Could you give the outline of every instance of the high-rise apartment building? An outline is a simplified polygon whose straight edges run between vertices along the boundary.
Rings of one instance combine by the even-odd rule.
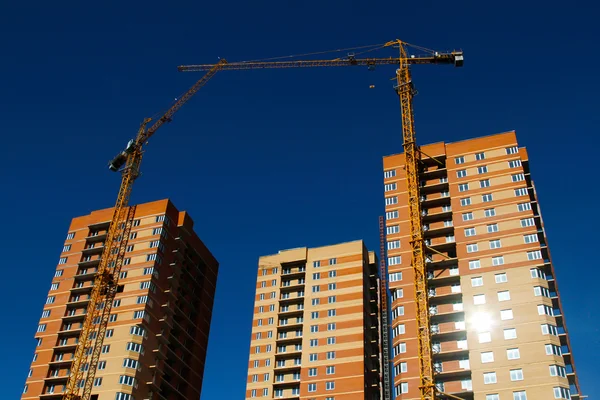
[[[377,400],[380,392],[379,324],[377,256],[366,248],[361,240],[336,245],[314,248],[300,248],[282,251],[277,254],[261,257],[259,261],[246,394],[246,399],[263,398],[338,400]]]
[[[578,383],[557,285],[535,190],[531,179],[527,151],[519,146],[514,131],[501,134],[453,143],[439,143],[423,146],[420,191],[425,242],[435,384],[442,390],[465,399],[488,400],[579,399]],[[393,394],[396,399],[420,399],[413,279],[404,154],[383,157],[384,173],[388,264],[391,295],[391,342],[393,361]]]
[[[193,230],[193,221],[187,213],[178,211],[169,200],[161,200],[136,206],[134,223],[127,244],[127,251],[119,281],[119,288],[113,306],[92,391],[92,400],[192,399],[197,400],[200,396],[218,267],[218,263]],[[60,399],[67,383],[73,356],[87,308],[94,276],[100,261],[113,209],[104,209],[72,220],[36,333],[37,346],[21,399]]]

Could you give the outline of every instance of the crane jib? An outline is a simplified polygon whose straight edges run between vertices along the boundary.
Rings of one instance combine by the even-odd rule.
[[[402,63],[411,64],[453,64],[458,67],[463,66],[463,52],[453,52],[451,53],[441,53],[431,56],[419,56],[403,58],[375,58],[355,59],[351,58],[345,59],[323,60],[310,60],[288,61],[266,62],[243,62],[225,63],[219,66],[219,70],[223,71],[230,70],[240,70],[261,69],[284,68],[326,67],[347,66],[398,65]],[[189,72],[208,71],[215,67],[215,64],[201,64],[197,65],[183,65],[178,67],[179,72]]]

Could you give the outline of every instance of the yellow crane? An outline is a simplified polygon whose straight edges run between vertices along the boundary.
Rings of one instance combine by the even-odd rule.
[[[424,246],[419,197],[418,165],[420,156],[415,140],[412,100],[414,94],[409,65],[414,64],[450,64],[459,67],[463,65],[463,52],[441,53],[415,46],[426,55],[409,55],[406,42],[396,40],[380,45],[363,47],[354,49],[370,48],[362,53],[393,46],[399,50],[398,57],[376,58],[357,58],[358,54],[348,53],[346,57],[324,60],[257,61],[229,63],[223,58],[217,64],[178,66],[180,72],[206,71],[205,75],[189,89],[159,118],[149,128],[150,118],[145,119],[138,130],[136,137],[128,142],[126,147],[109,164],[110,171],[121,171],[122,178],[118,196],[87,308],[87,313],[75,351],[63,400],[89,400],[113,301],[117,292],[119,275],[125,256],[125,251],[133,221],[135,208],[128,205],[134,181],[139,177],[144,147],[152,135],[163,125],[171,120],[175,113],[219,71],[283,68],[366,66],[371,69],[378,65],[396,65],[396,89],[400,99],[402,118],[403,146],[405,150],[411,233],[412,263],[415,275],[420,373],[420,387],[422,399],[434,399],[436,389],[434,385],[428,308],[427,284],[424,257]],[[384,374],[389,382],[389,362],[384,351]],[[391,399],[389,383],[384,384],[384,399]],[[382,304],[382,316],[387,320],[387,304]],[[384,328],[384,349],[387,339],[387,322]],[[385,292],[385,279],[382,275],[382,284]]]

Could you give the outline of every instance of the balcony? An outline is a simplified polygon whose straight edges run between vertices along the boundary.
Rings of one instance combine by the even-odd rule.
[[[103,244],[99,245],[97,245],[94,243],[92,243],[91,246],[86,248],[82,250],[82,255],[84,256],[88,256],[96,254],[102,254],[102,253],[104,249],[105,248]]]
[[[99,258],[88,260],[90,261],[85,261],[85,259],[79,262],[78,261],[78,266],[82,268],[85,268],[96,267],[99,265],[100,261],[100,257],[97,257]]]
[[[434,166],[430,167],[425,167],[419,174],[420,179],[425,181],[435,179],[444,178],[442,177],[447,177],[447,171],[445,167],[441,168],[437,168]]]
[[[440,179],[437,179],[429,181],[421,182],[419,193],[423,195],[427,195],[431,193],[436,193],[447,191],[449,191],[449,185],[447,181],[445,182],[440,181]],[[425,183],[425,185],[422,184]]]
[[[440,207],[444,205],[450,205],[450,197],[447,191],[441,193],[432,193],[427,195],[423,194],[421,195],[420,200],[422,208],[427,209],[434,207]]]

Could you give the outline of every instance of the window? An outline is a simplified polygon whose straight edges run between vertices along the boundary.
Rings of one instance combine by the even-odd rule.
[[[133,400],[133,396],[129,394],[120,392],[117,392],[115,398],[115,400]]]
[[[101,353],[104,354],[108,353],[110,350],[110,345],[103,345],[101,349]]]
[[[482,197],[482,202],[491,202],[493,199],[493,194],[483,194]]]
[[[521,219],[520,224],[521,222],[521,227],[528,227],[536,225],[533,218],[527,218],[525,219]]]
[[[508,290],[504,291],[501,291],[497,293],[498,299],[500,301],[506,301],[510,300],[510,294]]]
[[[326,369],[326,374],[329,375],[335,374],[335,366],[327,366]]]
[[[461,157],[455,157],[455,164],[460,165],[458,164],[463,164],[465,161],[464,156],[459,156]]]
[[[468,244],[467,247],[467,253],[477,252],[478,250],[478,244],[476,243],[474,244]]]
[[[106,367],[106,361],[100,361],[98,364],[98,369],[100,370],[104,370]]]
[[[263,397],[269,396],[268,395],[269,390],[268,388],[264,388],[263,391]]]
[[[318,319],[319,317],[319,313],[318,311],[314,311],[312,312],[311,313],[311,319]]]
[[[395,219],[399,217],[399,213],[396,209],[395,211],[386,212],[386,220]]]
[[[484,212],[484,216],[487,217],[492,217],[496,216],[496,214],[495,209],[491,208],[493,209],[485,209]]]
[[[473,301],[475,305],[481,305],[486,303],[485,295],[483,294],[473,295]]]
[[[472,260],[470,261],[469,262],[469,269],[479,269],[481,267],[480,262],[480,260]]]
[[[313,261],[313,267],[315,267],[316,268],[321,266],[320,261]]]
[[[497,382],[496,373],[494,372],[483,373],[484,380],[484,384],[493,384]]]
[[[512,182],[517,182],[526,180],[524,174],[520,173],[521,174],[514,174],[511,176]]]
[[[461,192],[469,190],[469,184],[467,183],[463,183],[465,184],[459,184],[458,186],[459,192]]]
[[[550,297],[550,293],[548,289],[546,287],[540,286],[534,286],[534,296],[539,296]]]
[[[67,260],[67,258],[65,257],[61,258],[60,258],[58,263],[59,265],[64,264],[66,264]]]
[[[400,306],[393,308],[391,315],[392,319],[395,319],[399,317],[404,315],[404,306]]]
[[[546,335],[549,334],[551,335],[558,336],[558,331],[556,326],[548,324],[542,324],[541,327],[542,334]]]
[[[326,390],[333,390],[335,387],[335,383],[332,381],[328,382],[326,382]]]
[[[517,205],[517,208],[519,212],[530,210],[531,210],[531,204],[529,203],[521,203]]]
[[[399,233],[399,225],[391,225],[393,226],[388,226],[386,229],[387,234],[390,234]]]
[[[135,352],[143,354],[144,350],[142,345],[140,344],[135,343],[131,342],[128,342],[126,346],[126,350]]]
[[[528,244],[529,243],[539,242],[538,241],[538,235],[536,234],[529,234],[523,236],[524,240],[524,243]]]
[[[326,353],[326,359],[334,359],[336,358],[335,351],[330,351]]]
[[[480,188],[485,188],[490,187],[490,180],[488,179],[484,179],[486,180],[481,180],[479,181],[480,185]]]
[[[509,168],[513,168],[521,166],[522,164],[520,160],[511,160],[513,161],[509,161],[508,164]]]
[[[465,198],[460,199],[460,202],[461,206],[467,206],[471,204],[471,198],[469,197]]]
[[[557,399],[571,399],[570,390],[565,388],[559,387],[555,387],[553,388],[554,394],[554,398]]]
[[[510,377],[511,381],[520,381],[524,379],[523,377],[523,373],[522,369],[513,369],[511,370],[510,371]]]
[[[59,286],[59,283],[53,283],[52,285],[51,283],[51,287],[50,290],[57,290]]]
[[[489,245],[490,249],[494,249],[501,248],[501,241],[499,240],[491,240],[493,241],[489,241]]]
[[[476,287],[484,285],[483,284],[483,278],[481,277],[474,277],[472,278],[471,279],[471,283],[472,287]]]
[[[546,305],[539,305],[537,306],[538,314],[541,315],[546,315],[553,316],[553,309],[550,307]]]
[[[465,170],[458,170],[457,173],[456,172],[458,178],[466,177],[467,175],[467,171]]]
[[[398,355],[406,352],[406,343],[400,343],[394,347],[392,353],[394,357]]]
[[[121,271],[119,274],[119,279],[123,279],[127,278],[127,271]]]
[[[500,398],[498,394],[487,394],[485,400],[500,400]]]
[[[385,184],[384,186],[384,190],[385,192],[395,190],[397,189],[397,185],[396,183],[392,183],[390,184]]]
[[[495,256],[497,257],[492,257],[492,265],[495,266],[503,265],[504,263],[504,257],[502,256]]]
[[[37,332],[45,332],[47,327],[47,325],[45,324],[40,324],[39,326],[38,324]]]
[[[395,256],[393,257],[388,257],[388,265],[397,265],[401,264],[402,261],[401,256]]]
[[[541,259],[542,257],[540,249],[535,251],[533,251],[527,252],[527,256],[528,260],[534,260]]]
[[[384,171],[384,178],[388,178],[395,177],[396,175],[396,171],[394,170],[387,170],[389,171]]]
[[[488,170],[487,166],[481,166],[477,168],[478,174],[480,174],[487,173],[488,171]]]
[[[135,382],[135,378],[130,376],[122,375],[119,378],[119,383],[124,385],[133,386]]]
[[[399,335],[405,334],[405,325],[403,324],[401,324],[392,329],[392,337],[394,338]]]
[[[329,283],[328,286],[328,290],[335,290],[337,286],[337,284],[335,283]]]
[[[62,252],[67,252],[71,250],[71,244],[67,244],[69,245],[65,245],[63,248]]]
[[[137,237],[137,232],[132,232],[130,235],[130,239],[136,239]]]
[[[70,232],[70,234],[69,232],[66,238],[66,240],[70,240],[74,238],[75,233],[74,232]]]
[[[472,220],[474,219],[472,211],[468,213],[463,213],[462,216],[463,221],[467,221]]]
[[[523,196],[527,195],[527,189],[525,188],[514,189],[514,193],[516,197]]]
[[[53,304],[55,301],[55,296],[49,296],[46,301],[46,304]]]
[[[320,278],[320,273],[313,273],[312,278],[314,280],[319,280]]]
[[[137,369],[138,365],[138,361],[134,359],[125,358],[123,361],[123,367],[128,368]]]
[[[487,233],[492,233],[497,232],[499,231],[498,224],[489,224],[491,225],[487,225]]]
[[[476,235],[476,229],[473,227],[469,228],[466,228],[464,231],[465,236],[467,237]]]
[[[400,240],[395,240],[393,241],[388,241],[387,244],[387,249],[390,250],[400,248]]]
[[[386,197],[385,200],[385,205],[393,205],[398,203],[398,198],[397,196],[394,196],[390,197]]]
[[[506,153],[507,155],[514,154],[518,153],[518,148],[517,146],[513,146],[513,147],[506,148]]]
[[[508,360],[512,360],[519,359],[520,357],[520,353],[518,348],[510,348],[512,349],[507,349],[507,358]]]
[[[484,363],[490,363],[494,361],[494,356],[493,352],[482,352],[481,355],[481,362]]]
[[[484,343],[491,342],[491,336],[490,332],[482,332],[478,334],[479,343]]]
[[[308,386],[308,392],[316,392],[317,388],[317,384],[315,383],[309,383]]]
[[[50,316],[51,310],[43,310],[41,318],[46,318]]]
[[[130,334],[134,335],[139,336],[145,337],[145,331],[142,327],[136,326],[132,326],[130,329]]]
[[[562,355],[562,352],[560,347],[555,345],[550,344],[546,344],[545,347],[546,355],[552,355],[552,354],[560,356]]]
[[[334,323],[328,323],[327,328],[328,331],[331,331],[336,330],[336,324]]]
[[[123,265],[129,265],[131,262],[131,258],[124,258],[123,261]]]
[[[328,311],[328,317],[332,317],[336,316],[336,311],[335,309],[331,309],[329,310]]]
[[[315,293],[320,291],[320,286],[318,285],[314,285],[316,286],[312,286],[312,292]]]
[[[394,282],[403,280],[402,279],[402,272],[398,272],[394,273],[390,273],[388,278],[389,282]]]
[[[403,298],[403,289],[401,288],[396,288],[392,293],[392,301],[394,301],[400,298]]]
[[[508,328],[506,329],[504,329],[504,339],[508,340],[517,338],[516,328]]]
[[[550,376],[560,376],[564,378],[566,378],[566,368],[559,365],[551,365],[549,366]]]
[[[54,278],[55,277],[61,277],[63,275],[63,271],[65,270],[58,270],[56,271],[55,272]]]
[[[146,289],[150,288],[150,283],[152,282],[148,281],[144,281],[146,282],[141,282],[140,285],[140,289]]]

